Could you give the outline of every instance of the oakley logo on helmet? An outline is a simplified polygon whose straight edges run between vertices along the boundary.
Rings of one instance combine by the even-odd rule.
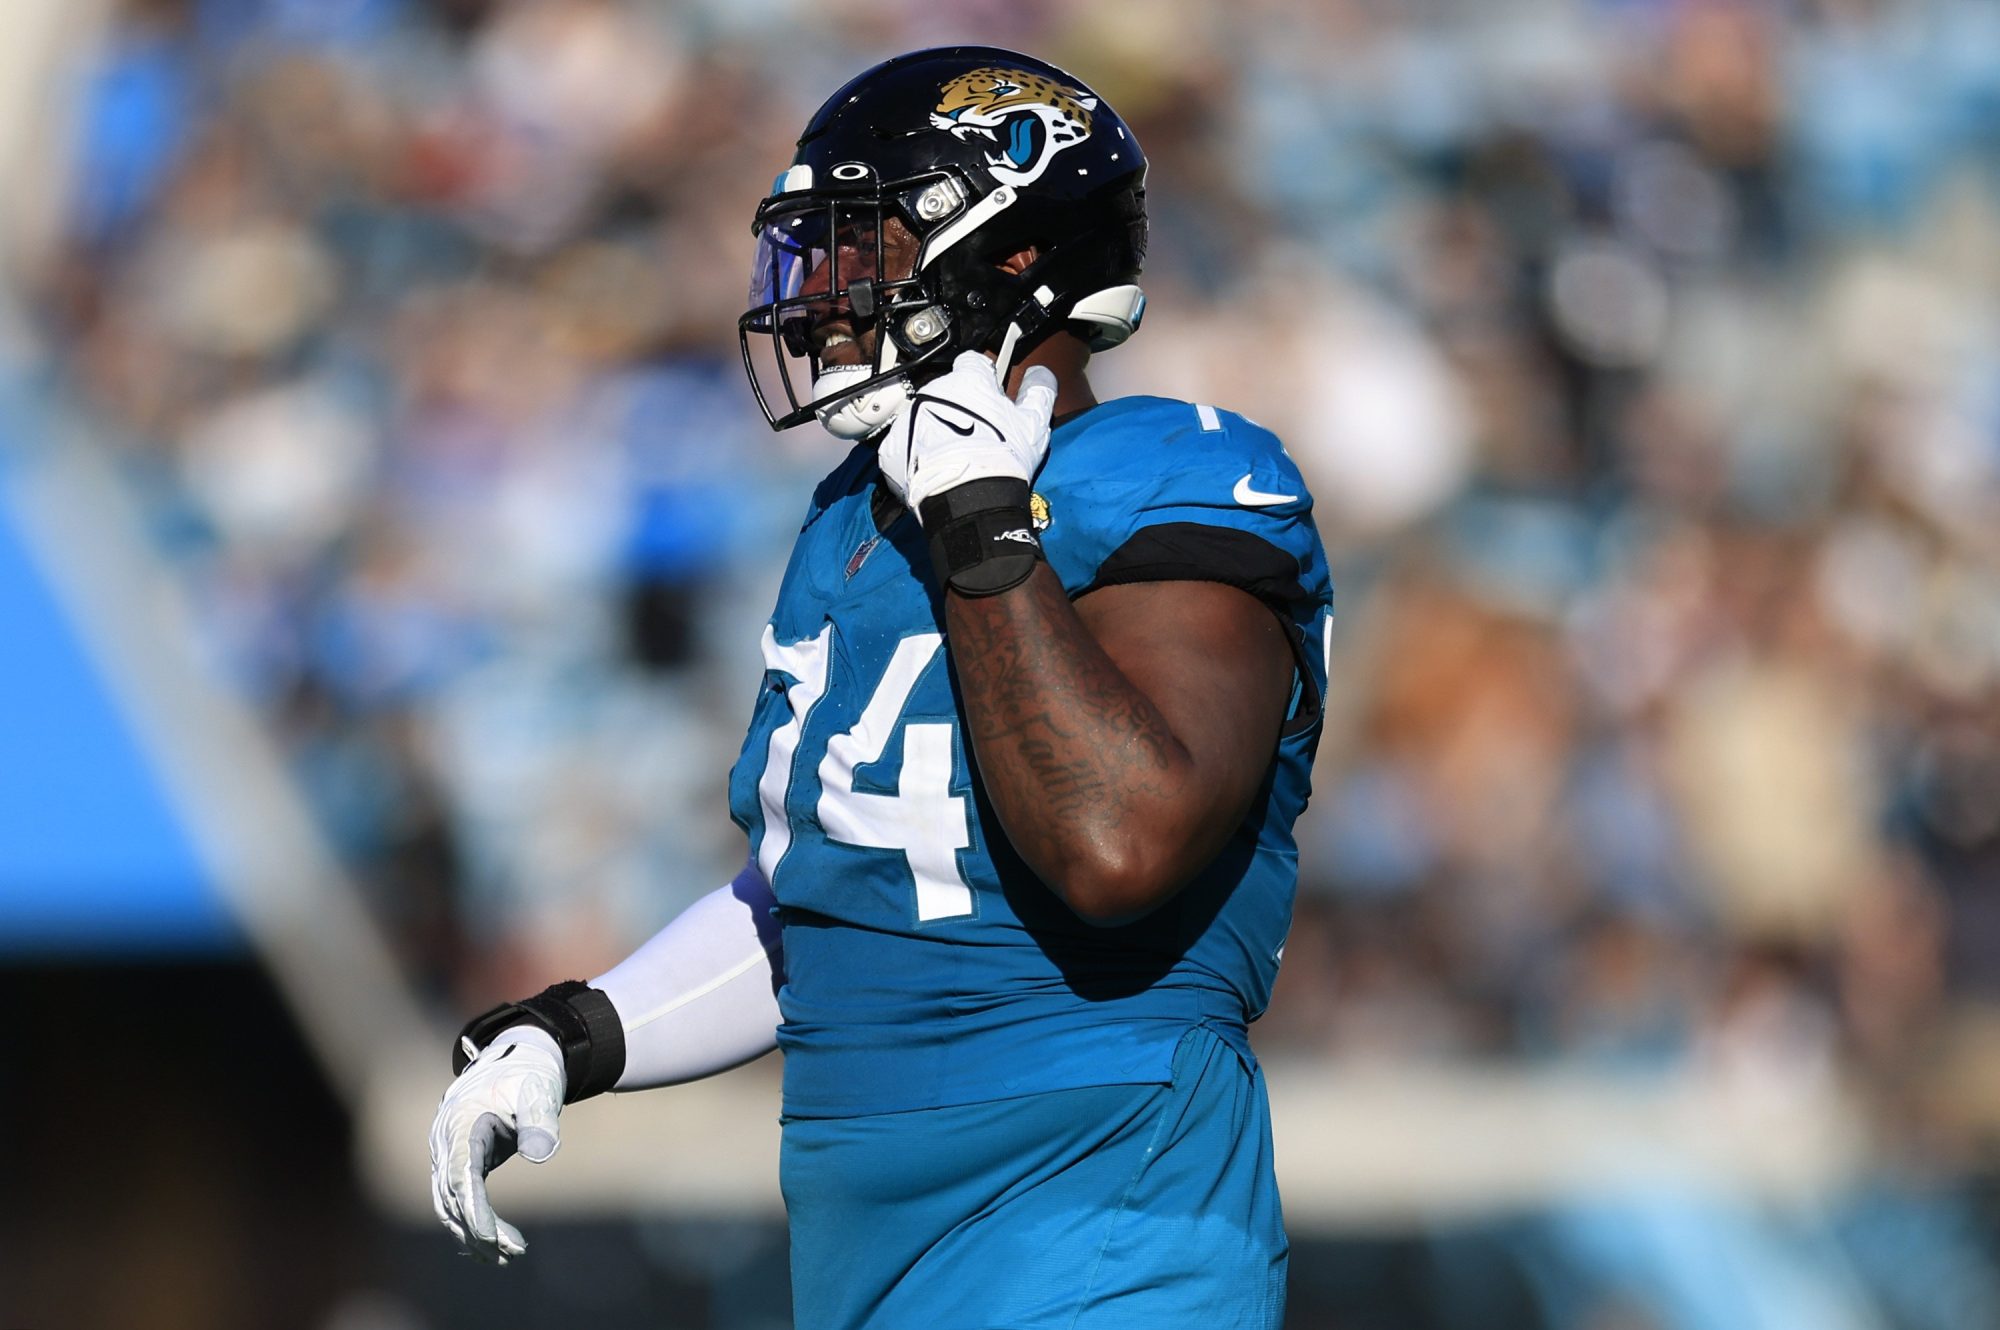
[[[1039,179],[1057,154],[1089,138],[1097,98],[1069,90],[1053,80],[1019,69],[992,67],[975,69],[945,83],[931,118],[933,126],[969,143],[977,137],[994,143],[984,160],[994,178],[1004,184],[1023,187]]]

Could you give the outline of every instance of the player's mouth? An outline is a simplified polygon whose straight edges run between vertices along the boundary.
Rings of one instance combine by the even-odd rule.
[[[823,364],[831,366],[859,365],[868,361],[872,354],[864,339],[856,334],[851,325],[844,321],[836,321],[818,327],[814,333],[819,358]]]

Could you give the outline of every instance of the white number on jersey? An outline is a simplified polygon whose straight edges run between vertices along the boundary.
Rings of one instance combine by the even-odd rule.
[[[954,725],[949,722],[902,722],[902,714],[917,684],[943,647],[940,634],[922,633],[902,639],[854,727],[830,740],[818,769],[821,787],[816,817],[828,839],[845,844],[902,851],[913,875],[919,922],[972,915],[973,895],[958,867],[957,851],[970,845],[966,798],[952,793]],[[757,858],[770,881],[792,838],[785,806],[797,744],[807,716],[825,690],[832,626],[815,638],[780,648],[768,627],[763,644],[767,665],[799,679],[791,692],[792,718],[772,734],[759,792],[765,815],[765,833]],[[901,769],[895,794],[854,789],[856,769],[880,761],[899,725],[904,735]]]
[[[766,625],[761,642],[765,664],[768,670],[789,674],[797,681],[786,693],[792,716],[769,737],[764,768],[757,785],[763,815],[764,833],[757,852],[758,862],[767,883],[774,883],[776,871],[791,843],[792,833],[787,804],[796,751],[807,718],[825,691],[830,656],[832,626],[829,622],[817,636],[789,645],[779,645],[772,627]]]

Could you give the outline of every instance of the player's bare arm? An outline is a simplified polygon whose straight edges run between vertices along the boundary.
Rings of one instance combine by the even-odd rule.
[[[947,596],[948,643],[964,701],[974,761],[1009,838],[1028,865],[1080,915],[1097,922],[1122,922],[1158,906],[1215,856],[1245,815],[1269,765],[1281,728],[1295,667],[1281,626],[1270,610],[1244,591],[1218,583],[1168,582],[1111,586],[1072,602],[1046,564],[1014,590],[988,597]]]
[[[1010,842],[1039,877],[1085,920],[1122,923],[1154,909],[1210,863],[1243,817],[1273,757],[1293,676],[1291,651],[1276,616],[1246,591],[1204,580],[1118,583],[1092,591],[1073,607],[1036,537],[1030,485],[1047,458],[1054,410],[1087,408],[1094,400],[1084,373],[1085,348],[1074,336],[1058,333],[1003,379],[997,362],[972,351],[957,357],[951,371],[921,388],[883,436],[877,456],[884,482],[917,513],[930,541],[930,576],[945,589],[945,628],[967,713],[967,743]],[[1032,252],[1010,256],[1006,269],[1033,259]]]

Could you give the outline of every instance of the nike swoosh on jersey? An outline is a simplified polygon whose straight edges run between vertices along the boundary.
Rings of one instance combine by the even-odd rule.
[[[969,425],[962,428],[955,424],[947,418],[933,411],[933,418],[946,428],[960,435],[969,437],[974,433],[976,426]]]
[[[1264,492],[1253,488],[1251,483],[1252,475],[1247,473],[1236,482],[1232,492],[1234,500],[1239,504],[1245,506],[1266,506],[1297,501],[1297,495]]]

